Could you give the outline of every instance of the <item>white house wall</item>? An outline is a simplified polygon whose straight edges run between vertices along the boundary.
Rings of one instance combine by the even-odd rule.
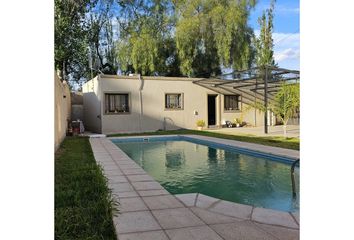
[[[106,78],[101,81],[102,93],[129,93],[130,97],[130,114],[104,114],[104,103],[102,103],[102,129],[103,133],[131,132],[152,131],[160,129],[165,129],[169,130],[183,128],[195,128],[197,119],[207,120],[207,94],[218,94],[198,86],[189,81],[184,80],[180,81],[172,80],[144,80],[144,84],[142,92],[143,113],[140,121],[140,105],[139,94],[140,80],[136,79],[126,79]],[[183,110],[171,110],[165,109],[165,93],[183,93]],[[194,111],[198,111],[198,115],[194,115]]]
[[[82,86],[83,96],[83,106],[84,124],[85,128],[93,132],[95,132],[100,133],[101,131],[101,98],[99,88],[99,82],[98,77],[95,77],[95,78],[89,81]]]
[[[236,118],[241,118],[241,111],[237,111],[229,112],[224,110],[224,96],[195,84],[194,85],[191,79],[183,78],[143,77],[142,101],[143,103],[142,114],[141,116],[139,89],[141,83],[137,76],[131,77],[126,77],[105,75],[101,75],[83,85],[84,105],[84,116],[86,128],[91,131],[108,134],[111,133],[121,133],[154,131],[161,129],[169,130],[182,128],[195,129],[197,120],[202,119],[208,124],[207,101],[208,94],[216,94],[216,124],[221,125],[227,120],[232,121]],[[128,93],[130,113],[119,114],[105,113],[104,93]],[[183,93],[183,110],[171,110],[165,109],[165,93]],[[243,120],[250,124],[259,126],[263,125],[264,118],[262,113],[256,112],[252,109],[247,111],[243,111]],[[245,109],[246,105],[242,105],[241,110]],[[198,115],[193,114],[196,111]]]

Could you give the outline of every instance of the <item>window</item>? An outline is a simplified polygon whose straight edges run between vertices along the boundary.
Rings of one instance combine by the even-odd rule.
[[[181,94],[165,94],[165,108],[168,109],[182,109],[183,107],[183,95]]]
[[[129,113],[129,94],[116,94],[106,93],[105,96],[105,113]]]
[[[237,95],[225,95],[224,98],[224,109],[228,111],[237,110],[239,110],[239,97],[241,96]]]

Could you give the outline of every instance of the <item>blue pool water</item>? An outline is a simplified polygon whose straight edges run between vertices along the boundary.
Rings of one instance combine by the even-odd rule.
[[[172,194],[193,193],[198,192],[210,196],[229,201],[285,211],[294,211],[299,209],[299,203],[298,198],[294,200],[292,194],[290,171],[292,160],[280,157],[257,153],[244,149],[239,149],[224,145],[186,137],[163,137],[161,138],[150,138],[148,142],[142,138],[124,139],[114,139],[113,142],[146,171],[167,190]],[[299,168],[296,168],[295,173],[297,190],[299,190]]]

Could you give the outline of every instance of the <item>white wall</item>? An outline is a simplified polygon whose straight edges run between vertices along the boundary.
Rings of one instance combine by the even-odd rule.
[[[70,90],[67,84],[60,81],[60,80],[56,73],[54,74],[55,88],[55,142],[55,150],[59,147],[63,139],[65,138],[68,125],[67,122],[70,118],[71,112],[71,101]]]
[[[150,77],[144,77],[144,86],[142,91],[143,113],[141,120],[142,123],[140,128],[140,107],[139,88],[141,83],[137,77],[128,79],[118,79],[113,77],[101,79],[101,87],[102,93],[117,92],[130,94],[130,114],[104,114],[104,104],[102,101],[102,129],[103,133],[132,132],[149,131],[153,131],[164,128],[164,119],[166,119],[166,129],[191,128],[196,128],[195,122],[199,119],[203,119],[207,122],[207,94],[216,94],[216,93],[193,84],[191,80],[174,80],[173,78],[161,80],[155,80]],[[183,110],[169,110],[165,109],[165,93],[183,93]],[[194,111],[198,112],[197,116],[194,115]]]
[[[83,114],[84,120],[83,122],[85,129],[92,132],[101,133],[101,101],[99,87],[100,89],[99,82],[99,78],[98,76],[93,79],[89,81],[82,86],[83,96]]]
[[[243,110],[243,120],[252,125],[262,126],[264,121],[264,115],[253,109],[245,111],[247,105],[242,103],[241,111],[235,112],[228,112],[224,110],[224,96],[195,84],[191,81],[199,79],[181,78],[153,77],[143,77],[142,101],[143,105],[141,116],[140,97],[139,90],[141,82],[137,76],[123,76],[101,75],[83,85],[84,111],[84,122],[86,129],[95,132],[101,132],[106,134],[113,133],[141,132],[154,131],[161,129],[169,130],[182,128],[195,129],[197,120],[202,119],[208,124],[207,105],[207,98],[208,94],[216,94],[216,124],[221,125],[226,120],[232,121],[236,118],[240,118]],[[129,93],[129,104],[130,112],[122,114],[105,113],[104,93]],[[165,109],[165,93],[183,93],[183,110],[173,110]],[[194,111],[198,111],[198,115],[194,115]],[[101,120],[96,117],[101,115]]]

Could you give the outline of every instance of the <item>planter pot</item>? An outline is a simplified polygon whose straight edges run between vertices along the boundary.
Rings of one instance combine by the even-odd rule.
[[[197,129],[199,130],[203,130],[203,127],[198,126]]]

